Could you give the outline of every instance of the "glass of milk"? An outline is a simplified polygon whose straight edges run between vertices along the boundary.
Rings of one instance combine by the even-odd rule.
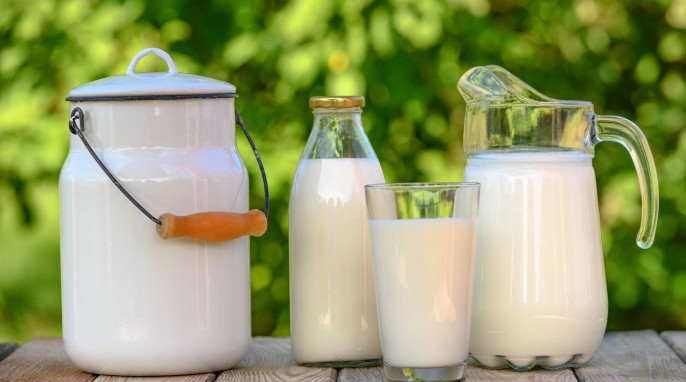
[[[470,327],[479,189],[479,183],[392,183],[365,185],[377,294],[377,300],[384,367],[387,378],[394,381],[432,381],[459,380],[464,377],[467,363]]]

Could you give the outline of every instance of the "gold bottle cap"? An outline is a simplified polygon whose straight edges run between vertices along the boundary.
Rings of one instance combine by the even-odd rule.
[[[311,97],[309,101],[309,106],[312,108],[338,108],[361,107],[365,107],[365,98],[362,96],[348,96],[326,97],[320,97]]]

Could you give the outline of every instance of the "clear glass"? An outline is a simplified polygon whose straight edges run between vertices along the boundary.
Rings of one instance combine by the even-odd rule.
[[[364,184],[384,182],[382,170],[361,123],[361,108],[314,109],[314,126],[295,173],[289,205],[290,287],[290,303],[292,352],[297,363],[312,366],[354,367],[378,365],[381,361],[381,351],[370,245],[368,235],[364,191]]]
[[[373,255],[385,374],[388,379],[395,381],[432,381],[459,380],[464,377],[467,363],[470,325],[477,218],[479,199],[479,183],[399,183],[369,185],[365,186]]]
[[[536,366],[553,370],[587,363],[599,347],[607,323],[607,299],[595,178],[592,165],[595,144],[605,140],[620,142],[629,149],[638,173],[642,196],[643,215],[637,241],[641,248],[649,248],[654,237],[658,210],[657,179],[653,159],[644,136],[634,124],[622,118],[595,115],[591,103],[574,101],[559,101],[541,94],[502,68],[494,66],[472,68],[459,80],[458,88],[467,102],[464,143],[467,157],[465,180],[482,183],[473,309],[470,354],[483,367],[528,370]]]
[[[464,134],[464,149],[468,158],[484,154],[524,152],[550,152],[571,151],[593,155],[595,143],[606,141],[620,142],[629,151],[637,171],[642,198],[642,217],[637,240],[638,247],[649,248],[654,240],[659,204],[657,173],[651,151],[644,135],[634,123],[621,117],[609,116],[596,116],[591,103],[580,101],[560,101],[543,95],[501,67],[493,66],[473,67],[458,81],[458,88],[467,103]]]
[[[366,158],[377,159],[374,151],[365,133],[361,120],[362,109],[357,107],[349,108],[318,108],[313,110],[314,118],[313,128],[303,153],[300,159],[353,158]]]

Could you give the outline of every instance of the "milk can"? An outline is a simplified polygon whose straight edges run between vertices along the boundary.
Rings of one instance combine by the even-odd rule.
[[[132,375],[166,375],[211,372],[233,367],[244,357],[251,341],[249,263],[249,236],[260,236],[266,229],[266,216],[257,210],[248,212],[248,173],[236,148],[235,126],[236,118],[248,135],[234,107],[236,87],[228,83],[200,76],[178,73],[170,56],[162,50],[152,48],[141,51],[132,61],[126,74],[94,81],[71,90],[67,99],[70,103],[70,149],[60,175],[61,251],[64,346],[70,358],[80,369],[99,374]],[[137,62],[149,53],[164,59],[170,70],[166,73],[136,73]],[[265,181],[261,162],[253,145]]]

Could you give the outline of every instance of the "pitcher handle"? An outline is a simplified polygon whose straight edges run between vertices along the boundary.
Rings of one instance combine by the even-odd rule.
[[[657,172],[649,145],[643,133],[638,126],[625,118],[614,116],[595,116],[595,130],[591,137],[594,145],[604,141],[611,141],[620,143],[629,151],[638,174],[642,205],[642,214],[640,226],[636,241],[639,247],[646,249],[652,245],[655,235],[657,223],[659,206],[659,196]]]

